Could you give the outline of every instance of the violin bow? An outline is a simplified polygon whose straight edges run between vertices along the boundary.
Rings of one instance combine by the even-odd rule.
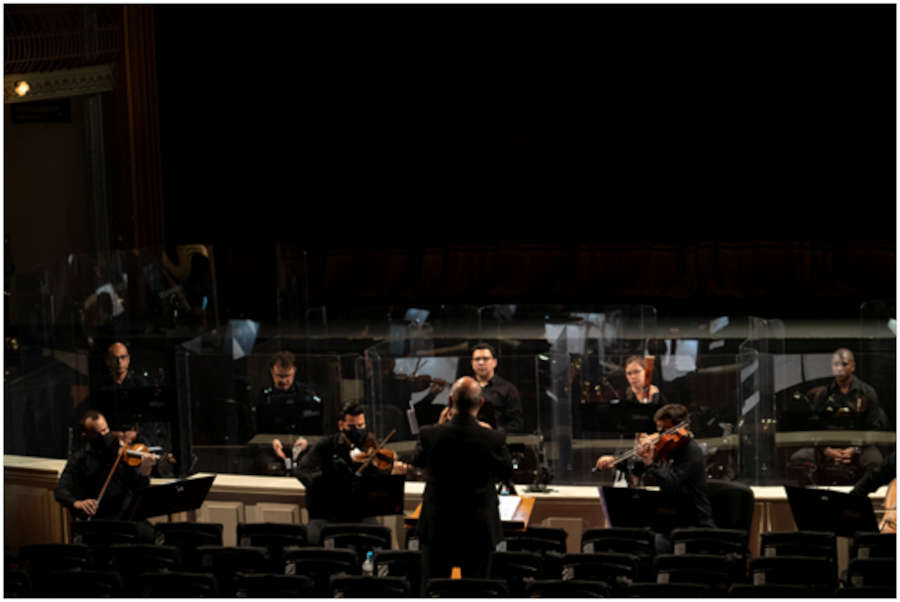
[[[691,425],[689,420],[685,420],[679,424],[667,429],[661,433],[655,433],[649,437],[654,437],[653,443],[662,436],[671,434],[676,432],[682,428],[687,428]],[[630,458],[637,454],[640,444],[636,444],[632,449],[625,452],[615,458],[614,466],[625,460]],[[598,470],[595,465],[591,472],[597,472]]]
[[[115,462],[114,462],[110,471],[98,495],[97,500],[97,507],[99,511],[99,506],[111,480],[111,478],[115,471],[121,459],[124,455],[125,447],[120,447],[120,451],[117,453]],[[86,520],[90,520],[93,517],[89,516]]]

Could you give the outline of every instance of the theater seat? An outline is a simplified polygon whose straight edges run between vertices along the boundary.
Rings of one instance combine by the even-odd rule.
[[[434,578],[427,581],[425,585],[425,597],[450,598],[501,598],[509,596],[509,590],[505,580],[492,579],[463,578],[459,579],[443,578]]]
[[[233,587],[236,597],[262,597],[266,598],[277,597],[311,597],[314,591],[314,582],[309,576],[295,575],[288,575],[272,573],[238,573],[234,578]]]
[[[531,598],[604,598],[610,596],[610,587],[603,581],[571,579],[569,580],[553,579],[551,580],[539,580],[526,584],[525,595]]]
[[[383,577],[348,575],[335,575],[330,578],[330,597],[335,598],[404,598],[410,596],[410,586],[405,577]]]
[[[162,572],[158,573],[146,573],[139,576],[139,588],[142,597],[149,598],[172,597],[219,597],[217,581],[214,575],[210,573],[180,572]]]

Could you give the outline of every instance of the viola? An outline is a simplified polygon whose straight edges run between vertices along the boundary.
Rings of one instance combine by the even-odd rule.
[[[645,357],[645,381],[644,388],[646,392],[646,397],[638,400],[641,404],[651,403],[651,398],[652,380],[655,361],[655,356],[650,355]]]

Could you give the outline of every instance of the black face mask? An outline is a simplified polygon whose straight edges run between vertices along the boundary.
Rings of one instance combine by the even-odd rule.
[[[117,441],[115,437],[110,432],[97,437],[91,441],[92,447],[99,452],[103,452],[107,453],[113,450]]]
[[[354,446],[358,446],[365,440],[368,433],[365,428],[359,428],[351,427],[343,431],[345,435],[348,439]]]

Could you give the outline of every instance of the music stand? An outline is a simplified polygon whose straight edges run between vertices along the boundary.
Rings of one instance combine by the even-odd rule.
[[[784,485],[793,516],[798,529],[804,531],[815,531],[834,532],[837,536],[853,537],[856,532],[878,532],[878,525],[871,500],[866,496],[857,496],[832,490],[799,487]]]
[[[639,489],[599,486],[600,499],[607,525],[614,527],[627,527],[640,528],[649,527],[655,532],[667,533],[677,526],[676,522],[678,515],[677,507],[671,497],[658,491]]]
[[[151,486],[138,493],[127,516],[129,520],[139,520],[156,516],[167,515],[194,510],[200,507],[208,493],[215,478],[214,476],[184,479],[161,485]]]

